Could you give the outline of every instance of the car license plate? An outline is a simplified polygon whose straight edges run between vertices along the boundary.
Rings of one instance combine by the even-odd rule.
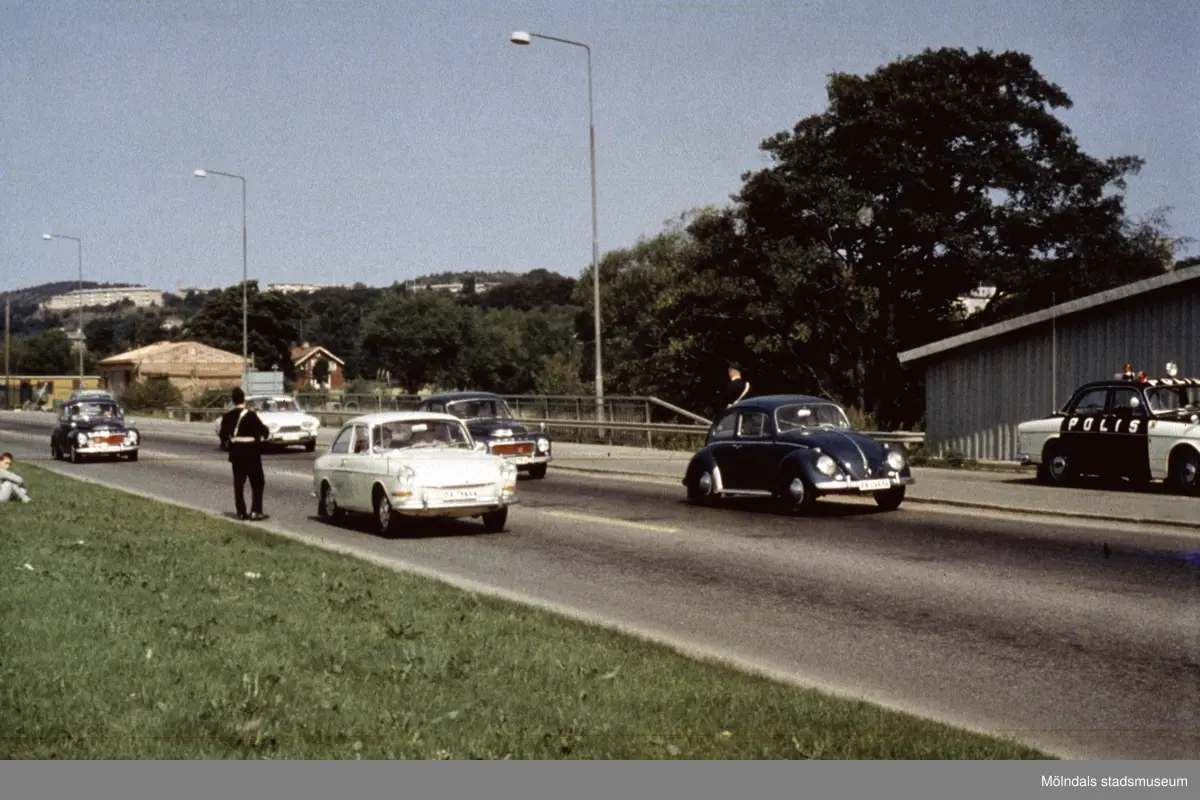
[[[880,479],[876,480],[869,480],[860,482],[857,487],[861,491],[875,491],[887,489],[891,487],[891,481],[888,479]]]
[[[441,496],[444,501],[457,501],[474,500],[477,495],[476,490],[470,489],[457,489],[455,490],[444,490]]]
[[[534,459],[530,456],[519,456],[512,459],[513,463],[520,465],[532,463]]]

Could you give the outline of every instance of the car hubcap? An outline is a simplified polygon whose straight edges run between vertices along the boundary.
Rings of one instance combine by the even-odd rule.
[[[712,489],[712,478],[710,473],[705,472],[698,478],[698,487],[703,494],[709,494]]]
[[[1061,478],[1066,473],[1067,467],[1067,461],[1065,457],[1058,455],[1052,459],[1051,466],[1051,473],[1057,478]]]
[[[1197,475],[1197,466],[1195,460],[1189,459],[1183,463],[1181,471],[1181,482],[1186,486],[1192,486],[1195,484]]]
[[[802,480],[798,478],[794,478],[788,487],[791,494],[795,500],[800,501],[804,500],[805,490],[804,485]]]

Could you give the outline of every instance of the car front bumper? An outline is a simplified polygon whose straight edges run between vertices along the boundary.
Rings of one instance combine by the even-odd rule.
[[[901,486],[913,485],[916,480],[912,477],[905,477],[894,476],[882,478],[861,480],[826,480],[814,484],[814,488],[824,493],[864,493],[878,491],[884,491]]]
[[[273,445],[287,445],[304,444],[317,441],[319,431],[315,431],[287,432],[280,432],[272,433],[266,442]]]
[[[84,455],[95,455],[128,454],[138,451],[140,444],[122,444],[118,445],[101,445],[75,446],[74,450],[77,454]]]

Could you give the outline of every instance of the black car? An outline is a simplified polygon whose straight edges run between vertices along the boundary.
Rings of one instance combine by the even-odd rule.
[[[726,409],[709,430],[704,447],[692,457],[683,480],[689,500],[696,502],[739,496],[772,498],[800,512],[808,512],[818,497],[827,494],[871,495],[883,510],[897,509],[904,499],[906,487],[914,482],[905,452],[854,430],[841,406],[829,400],[807,395],[774,395],[747,399]]]
[[[67,459],[75,463],[92,456],[124,457],[131,461],[138,460],[140,435],[133,423],[125,420],[123,409],[114,398],[95,395],[83,395],[70,399],[62,405],[57,422],[51,434],[51,454],[55,460]]]
[[[532,431],[516,420],[505,400],[494,393],[475,391],[438,394],[428,397],[420,403],[417,410],[438,413],[449,413],[463,420],[473,438],[487,445],[489,452],[505,457],[534,479],[544,478],[551,458],[551,438],[543,431]]]

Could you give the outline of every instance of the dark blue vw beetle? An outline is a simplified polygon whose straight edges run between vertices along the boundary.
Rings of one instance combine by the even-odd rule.
[[[800,513],[809,511],[819,496],[832,493],[858,495],[871,493],[879,506],[886,511],[895,510],[903,501],[907,485],[914,483],[904,450],[881,442],[863,433],[854,431],[842,407],[828,399],[804,395],[773,395],[747,399],[726,409],[710,428],[704,447],[691,458],[683,482],[690,501],[703,502],[730,496],[757,496],[774,498]]]

